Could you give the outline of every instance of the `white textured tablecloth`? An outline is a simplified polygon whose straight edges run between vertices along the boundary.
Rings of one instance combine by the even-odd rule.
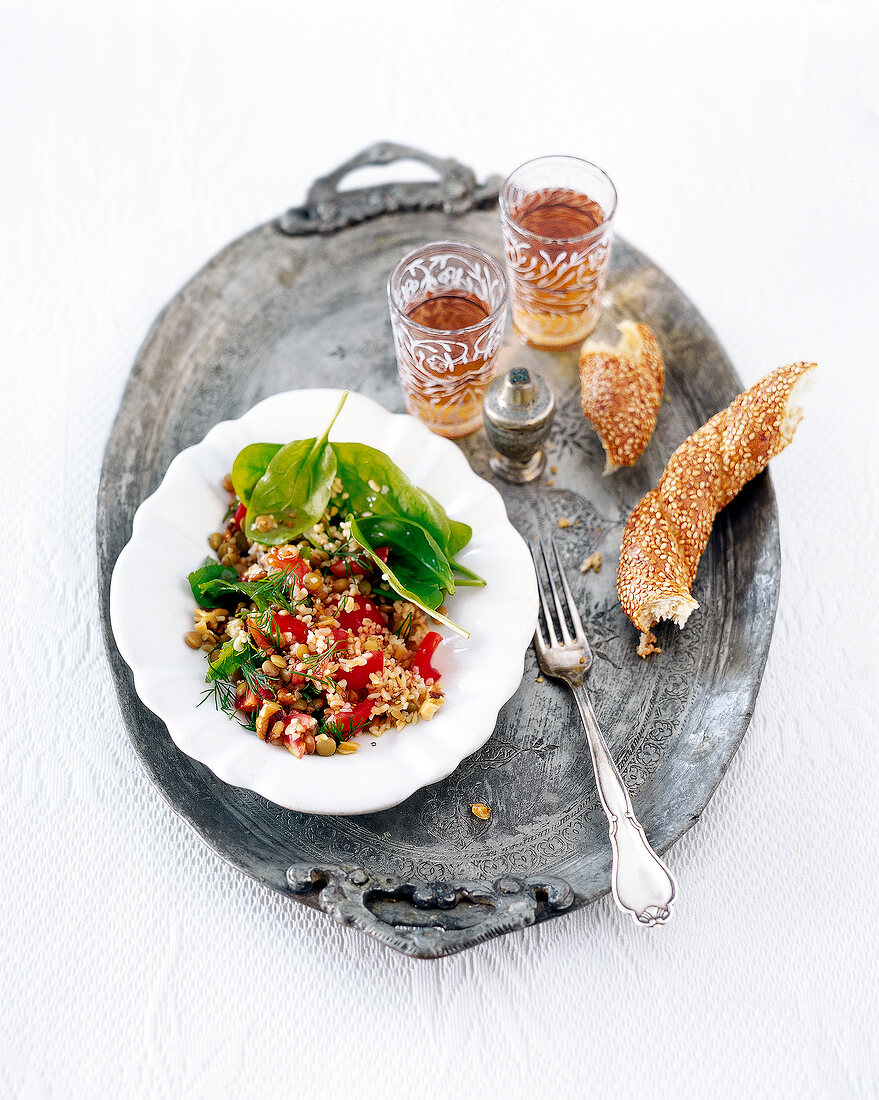
[[[877,1095],[876,610],[877,475],[875,339],[879,161],[879,22],[875,3],[737,4],[722,16],[704,4],[464,3],[423,4],[7,3],[0,4],[0,352],[3,376],[4,595],[0,988],[0,1093],[3,1097],[360,1096],[758,1096],[857,1097]],[[154,316],[192,273],[229,240],[301,199],[307,184],[374,140],[388,138],[456,157],[487,175],[546,151],[582,154],[607,167],[620,189],[619,231],[673,275],[715,328],[746,384],[791,359],[818,359],[821,377],[795,444],[773,464],[782,531],[783,583],[775,637],[751,729],[703,819],[670,853],[681,897],[670,927],[647,933],[623,919],[608,902],[437,963],[414,962],[258,886],[216,858],[164,803],[142,773],[124,731],[104,657],[96,608],[93,505],[104,445],[136,350]]]

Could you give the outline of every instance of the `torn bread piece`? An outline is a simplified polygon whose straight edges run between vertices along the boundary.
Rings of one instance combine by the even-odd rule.
[[[624,528],[616,588],[623,610],[641,634],[637,653],[643,657],[659,651],[650,628],[661,619],[671,620],[682,628],[698,603],[691,597],[692,584],[717,513],[791,441],[802,414],[802,389],[816,363],[799,362],[776,370],[734,400],[730,406],[715,415],[678,447],[671,457],[656,488],[646,495],[632,512]]]
[[[664,380],[664,364],[658,341],[650,328],[643,324],[623,320],[618,326],[621,341],[615,346],[605,346],[589,341],[582,346],[579,362],[582,410],[595,428],[606,453],[605,474],[634,463],[643,452],[652,436],[662,396]]]

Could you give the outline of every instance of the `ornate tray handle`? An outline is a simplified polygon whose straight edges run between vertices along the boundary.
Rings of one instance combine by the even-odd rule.
[[[417,882],[401,883],[388,877],[372,875],[357,866],[317,867],[305,863],[290,865],[285,876],[292,893],[303,894],[318,891],[317,904],[340,923],[355,927],[405,955],[423,958],[436,958],[458,952],[501,934],[521,929],[535,923],[540,905],[555,913],[569,908],[574,902],[574,890],[565,880],[545,875],[520,878],[506,877],[492,882]]]
[[[489,177],[482,185],[478,184],[473,170],[450,158],[438,158],[417,149],[388,142],[379,142],[369,147],[311,186],[305,205],[289,209],[279,220],[278,227],[289,236],[331,232],[381,215],[402,211],[441,209],[447,213],[460,213],[496,200],[501,180],[499,176]],[[338,185],[348,173],[359,167],[385,165],[401,159],[417,160],[435,170],[440,178],[435,182],[395,182],[341,192]]]

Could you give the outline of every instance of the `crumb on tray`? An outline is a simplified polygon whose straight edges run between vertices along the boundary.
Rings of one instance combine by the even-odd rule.
[[[598,574],[602,564],[602,556],[600,552],[594,552],[585,559],[580,566],[580,571],[585,574],[590,570],[594,570]]]

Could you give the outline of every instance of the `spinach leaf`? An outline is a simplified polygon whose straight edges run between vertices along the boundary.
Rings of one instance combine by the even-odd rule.
[[[360,516],[357,522],[359,530],[368,541],[372,550],[384,545],[389,548],[394,569],[398,577],[405,582],[407,577],[432,579],[434,585],[453,593],[455,589],[454,577],[447,558],[432,536],[420,525],[409,520],[394,516],[373,516],[368,517]]]
[[[188,578],[193,595],[197,604],[204,608],[216,608],[222,606],[225,602],[223,589],[217,587],[218,582],[237,581],[238,575],[235,570],[225,567],[215,560],[206,557],[203,566],[189,574]]]
[[[457,583],[462,586],[479,587],[484,587],[486,583],[482,577],[473,571],[462,565],[455,560],[457,554],[469,543],[472,536],[472,527],[460,521],[450,519],[451,537],[447,548],[447,552],[453,571],[462,575],[465,579],[458,578]]]
[[[254,443],[242,449],[234,461],[231,476],[234,489],[240,501],[248,507],[254,487],[266,471],[271,460],[283,446],[281,444],[261,443]]]
[[[454,558],[470,541],[473,531],[467,524],[449,518],[441,505],[429,494],[414,484],[406,475],[384,452],[360,443],[332,443],[338,465],[338,474],[349,497],[350,510],[360,516],[368,512],[382,516],[395,516],[417,523],[434,539],[454,570],[464,573],[469,580],[463,581],[465,585],[484,585],[484,580],[473,572],[457,565]],[[380,491],[386,486],[387,492]]]
[[[294,441],[281,447],[271,459],[264,473],[253,487],[244,524],[244,531],[248,538],[264,545],[282,545],[301,535],[319,520],[327,506],[337,469],[337,461],[333,449],[327,442],[329,433],[347,398],[347,390],[322,437]],[[273,516],[275,524],[268,532],[254,526],[257,519],[265,516]]]
[[[429,573],[425,576],[410,572],[408,579],[411,584],[406,584],[391,565],[384,562],[379,558],[370,544],[367,534],[361,530],[360,523],[356,517],[351,516],[351,536],[359,543],[373,560],[388,584],[398,595],[419,607],[432,617],[448,626],[464,637],[469,637],[469,633],[440,613],[435,610],[442,601],[442,590],[435,582],[435,575]],[[434,580],[429,580],[432,575]]]
[[[252,601],[261,612],[275,605],[291,613],[295,611],[295,605],[291,603],[293,582],[291,574],[283,571],[274,572],[262,580],[249,582],[240,581],[235,570],[224,567],[217,562],[207,558],[204,566],[189,575],[190,585],[198,605],[207,608],[235,605],[243,596]]]
[[[421,525],[434,538],[448,558],[447,548],[452,536],[450,522],[443,508],[434,498],[414,484],[385,453],[360,443],[333,443],[332,447],[336,455],[339,475],[345,492],[349,493],[351,509],[357,516],[369,511],[376,515],[398,515]],[[371,486],[370,482],[379,487],[378,492]],[[382,486],[387,486],[387,493],[381,492]]]
[[[449,521],[451,532],[446,548],[450,560],[454,559],[458,553],[468,544],[472,536],[472,528],[468,525],[462,522],[450,519]]]
[[[332,451],[323,447],[316,438],[292,442],[281,448],[253,489],[243,527],[245,534],[250,540],[266,545],[282,545],[302,534],[319,520],[328,503],[336,466]],[[257,520],[271,516],[275,524],[267,531],[255,525]]]

